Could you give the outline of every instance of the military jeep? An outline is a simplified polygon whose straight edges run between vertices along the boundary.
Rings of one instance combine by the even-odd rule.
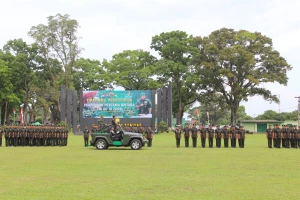
[[[124,131],[122,127],[121,128],[122,135],[121,139],[119,138],[115,138],[109,133],[107,129],[104,131],[95,132],[91,134],[92,139],[90,142],[91,146],[95,146],[98,150],[102,150],[106,149],[110,146],[118,147],[122,146],[126,147],[130,146],[132,150],[138,150],[142,148],[147,142],[148,144],[148,140],[144,139],[142,135],[143,134],[138,133],[128,132]]]

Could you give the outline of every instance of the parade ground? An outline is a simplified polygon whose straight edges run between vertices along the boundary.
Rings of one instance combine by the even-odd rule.
[[[245,148],[224,148],[222,143],[222,148],[216,148],[214,143],[214,148],[201,148],[198,137],[198,148],[191,148],[191,140],[189,149],[184,147],[184,140],[182,139],[180,148],[175,147],[174,133],[154,135],[153,148],[144,147],[140,150],[136,151],[124,147],[120,148],[114,147],[107,150],[98,150],[94,147],[84,147],[83,137],[70,135],[67,147],[0,147],[0,154],[1,163],[0,168],[0,199],[117,199],[146,200],[153,199],[157,200],[164,199],[213,199],[251,199],[255,200],[264,199],[298,199],[300,195],[299,185],[300,175],[300,149],[268,149],[265,134],[246,135]]]

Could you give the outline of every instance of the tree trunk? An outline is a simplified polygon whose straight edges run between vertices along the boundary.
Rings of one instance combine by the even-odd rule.
[[[28,123],[27,122],[27,110],[28,104],[29,94],[29,90],[26,90],[26,96],[23,108],[24,118],[24,124]]]
[[[234,125],[235,127],[236,123],[237,114],[238,106],[240,105],[236,104],[232,104],[234,105],[231,105],[231,125]]]
[[[4,122],[7,126],[7,111],[8,105],[8,101],[6,98],[5,103],[5,109],[4,118]]]
[[[176,122],[176,126],[178,124],[179,125],[180,124],[181,126],[182,121],[182,117],[181,116],[183,111],[182,108],[181,104],[182,106],[182,104],[180,96],[180,92],[179,89],[177,93],[178,97],[178,110]]]

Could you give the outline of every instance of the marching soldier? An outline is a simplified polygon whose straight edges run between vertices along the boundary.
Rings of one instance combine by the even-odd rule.
[[[229,134],[231,141],[231,147],[236,148],[236,136],[237,130],[235,130],[235,126],[231,126],[231,130],[230,130]]]
[[[197,147],[197,143],[198,131],[194,123],[193,126],[191,129],[191,133],[193,145],[194,149],[195,148]]]
[[[209,129],[207,130],[208,134],[209,147],[212,148],[213,148],[213,142],[214,134],[214,130],[212,129],[212,125],[209,125]]]
[[[154,133],[153,132],[150,125],[149,127],[148,125],[148,129],[145,131],[146,137],[147,138],[149,142],[148,143],[148,147],[152,147],[152,142]]]
[[[181,133],[180,125],[177,125],[175,131],[174,131],[175,133],[176,145],[178,149],[180,147]]]
[[[217,148],[220,148],[221,146],[221,140],[222,134],[222,130],[221,130],[219,125],[217,125],[217,129],[215,131],[216,145]]]
[[[184,130],[183,129],[184,133],[185,143],[185,147],[189,147],[189,143],[190,131],[190,127],[189,129],[188,124],[186,124]]]
[[[227,129],[227,125],[225,125],[223,131],[222,132],[222,136],[224,140],[224,147],[227,148],[228,148],[228,142],[229,130]]]
[[[240,148],[244,148],[245,135],[245,131],[243,126],[240,126],[240,130],[238,130],[237,134],[238,132],[238,140],[239,146]]]
[[[87,147],[88,147],[88,140],[90,132],[88,129],[88,126],[85,126],[85,128],[83,132],[84,142],[84,146]]]
[[[271,125],[269,125],[269,127],[266,131],[266,137],[268,141],[268,148],[272,148],[272,135],[273,131],[271,127]]]
[[[205,148],[206,143],[206,139],[207,129],[203,126],[205,125],[202,125],[200,131],[201,142],[202,148]]]

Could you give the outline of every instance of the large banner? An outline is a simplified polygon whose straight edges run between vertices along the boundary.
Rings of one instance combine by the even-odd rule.
[[[83,118],[99,118],[102,116],[105,118],[112,118],[112,116],[116,116],[118,118],[152,118],[152,90],[141,90],[119,91],[115,91],[103,90],[101,91],[83,91]]]

